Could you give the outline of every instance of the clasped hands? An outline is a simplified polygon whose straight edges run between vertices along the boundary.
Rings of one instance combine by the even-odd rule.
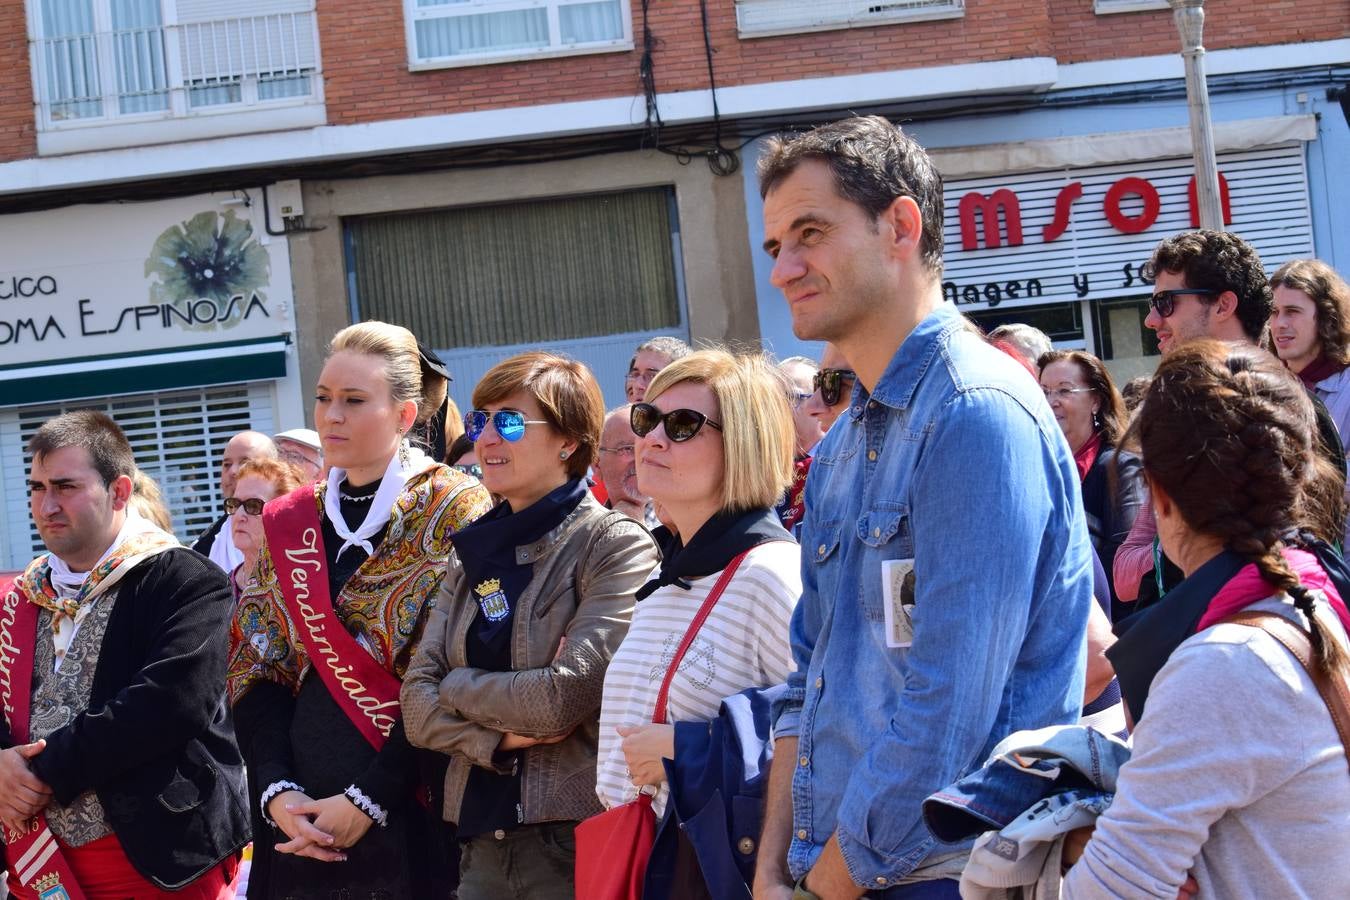
[[[328,862],[340,862],[348,859],[344,851],[358,842],[372,826],[373,820],[342,794],[316,800],[299,791],[287,790],[276,795],[268,802],[268,814],[289,840],[275,845],[276,851]]]
[[[0,752],[0,820],[10,831],[23,832],[30,821],[45,810],[53,796],[53,790],[30,769],[29,761],[39,755],[46,746],[45,739],[35,742],[6,749]]]

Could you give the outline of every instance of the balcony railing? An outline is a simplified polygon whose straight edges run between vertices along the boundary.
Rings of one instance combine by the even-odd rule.
[[[135,117],[161,118],[254,107],[279,101],[302,102],[317,97],[319,60],[313,11],[254,16],[49,37],[36,41],[34,57],[40,120],[45,129]]]

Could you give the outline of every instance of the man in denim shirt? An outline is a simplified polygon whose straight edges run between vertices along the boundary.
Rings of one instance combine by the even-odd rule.
[[[894,898],[954,897],[966,846],[938,844],[920,820],[923,798],[979,767],[997,741],[1017,730],[1076,722],[1084,690],[1085,636],[1092,591],[1089,547],[1074,461],[1039,388],[1019,366],[973,333],[941,292],[942,183],[923,149],[882,117],[853,118],[769,145],[760,168],[767,251],[775,258],[772,280],[786,295],[797,337],[834,342],[858,375],[850,406],[819,446],[806,491],[807,516],[802,536],[804,592],[790,628],[796,666],[776,722],[775,759],[755,887],[757,898],[859,897],[868,891]]]

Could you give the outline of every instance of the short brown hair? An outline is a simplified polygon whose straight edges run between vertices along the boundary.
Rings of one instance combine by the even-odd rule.
[[[1087,385],[1101,405],[1100,415],[1101,426],[1097,429],[1106,444],[1115,447],[1121,438],[1128,422],[1128,416],[1123,399],[1104,363],[1095,355],[1082,351],[1051,350],[1041,355],[1037,362],[1038,374],[1043,373],[1046,367],[1056,362],[1067,361],[1076,364],[1082,372]]]
[[[819,159],[830,167],[838,194],[859,206],[875,220],[899,197],[909,197],[918,204],[922,218],[921,256],[930,272],[940,275],[942,269],[944,209],[942,179],[924,148],[897,126],[881,116],[850,117],[800,134],[770,138],[757,168],[762,199],[774,186],[791,175],[804,160]]]
[[[723,442],[724,474],[721,511],[738,512],[774,506],[793,481],[795,435],[782,374],[761,354],[733,354],[717,348],[695,352],[663,368],[647,389],[646,400],[652,403],[673,386],[686,381],[706,385],[716,397],[720,408]]]
[[[1322,352],[1333,362],[1339,365],[1350,364],[1350,286],[1327,264],[1318,260],[1306,259],[1287,262],[1278,269],[1270,279],[1271,288],[1285,287],[1302,292],[1312,301],[1315,307],[1317,336]]]
[[[105,486],[109,486],[119,477],[126,476],[134,481],[137,468],[131,448],[122,430],[110,416],[98,410],[83,409],[62,414],[44,423],[31,438],[27,447],[29,456],[35,459],[72,446],[83,447],[89,454],[93,467],[99,474]]]
[[[577,442],[578,448],[567,458],[566,469],[572,478],[584,477],[595,461],[605,412],[603,396],[591,370],[582,363],[569,357],[543,351],[531,351],[513,356],[490,369],[476,385],[471,399],[477,409],[498,401],[518,391],[526,391],[538,402],[548,423],[568,438]]]
[[[241,463],[235,470],[236,485],[242,477],[253,476],[260,477],[272,485],[278,497],[289,493],[305,482],[299,469],[294,464],[272,458],[250,458]]]
[[[1161,270],[1182,276],[1185,287],[1220,292],[1231,291],[1237,298],[1236,314],[1245,334],[1254,342],[1260,341],[1273,311],[1273,295],[1257,252],[1251,244],[1231,232],[1201,229],[1182,233],[1162,240],[1156,247],[1149,262],[1143,268],[1144,277],[1153,281]],[[1213,304],[1215,298],[1201,298],[1205,302]]]

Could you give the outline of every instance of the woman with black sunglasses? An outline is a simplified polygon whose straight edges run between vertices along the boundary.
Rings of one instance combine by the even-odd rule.
[[[791,415],[779,376],[763,358],[705,349],[668,365],[649,386],[645,402],[632,405],[639,488],[660,504],[675,526],[658,575],[641,589],[632,625],[605,678],[597,791],[607,808],[633,801],[640,790],[654,791],[654,808],[660,816],[669,804],[695,818],[678,791],[672,800],[664,760],[696,760],[699,771],[723,771],[716,761],[683,745],[678,735],[705,739],[724,699],[745,690],[784,683],[792,665],[788,623],[801,590],[799,547],[781,525],[773,507],[792,480],[794,436]],[[668,843],[661,840],[648,872],[647,897],[730,896],[747,893],[759,823],[739,818],[755,807],[748,802],[697,817],[703,824],[728,822],[733,840],[752,834],[750,850],[704,839],[697,825],[683,818],[677,843],[689,841],[693,854],[675,849],[675,858],[687,862],[697,855],[699,867],[672,861]],[[670,682],[663,720],[695,726],[686,733],[669,724],[653,724],[660,688],[675,650],[692,628],[693,639]],[[744,883],[705,883],[699,872],[735,871],[740,864]],[[706,603],[713,604],[700,626],[692,625]]]
[[[501,500],[491,512],[456,535],[454,552],[460,564],[451,568],[401,692],[405,723],[413,744],[449,755],[442,810],[445,820],[456,824],[462,852],[459,898],[466,900],[508,897],[572,899],[576,822],[601,810],[593,792],[600,694],[606,667],[628,626],[635,592],[658,562],[655,543],[644,527],[621,513],[606,510],[592,496],[585,481],[599,444],[604,402],[591,372],[579,362],[542,351],[509,358],[489,371],[474,389],[472,410],[465,414],[466,435],[473,440],[484,486]]]
[[[813,378],[813,395],[804,401],[804,410],[820,421],[822,432],[827,432],[841,413],[848,408],[856,380],[856,376],[848,362],[833,344],[827,343],[820,362],[820,366]]]
[[[245,460],[235,472],[235,488],[232,496],[224,501],[225,513],[230,516],[235,545],[244,555],[244,560],[232,574],[236,599],[254,582],[265,543],[261,517],[267,501],[290,492],[302,483],[304,476],[296,465],[282,460],[263,457]]]

